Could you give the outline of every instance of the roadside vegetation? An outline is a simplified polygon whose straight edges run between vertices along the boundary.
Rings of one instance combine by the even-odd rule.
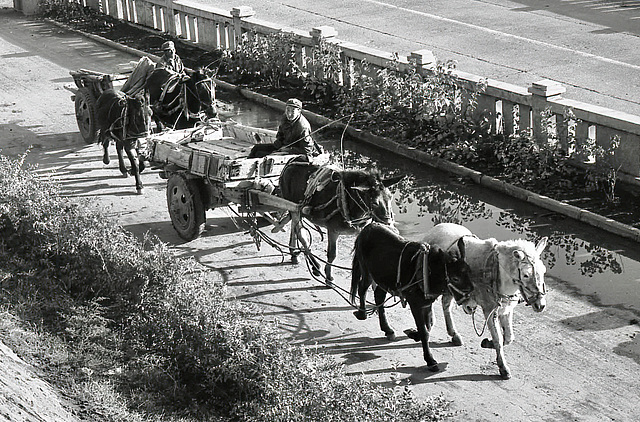
[[[406,386],[381,387],[356,376],[347,376],[342,366],[326,355],[290,345],[280,337],[278,327],[262,319],[258,310],[226,298],[225,286],[214,282],[193,259],[177,259],[163,243],[152,237],[138,239],[118,225],[113,217],[90,202],[60,197],[59,186],[24,167],[24,156],[14,160],[0,155],[0,301],[2,308],[0,338],[25,359],[36,364],[51,382],[84,406],[80,416],[90,421],[216,420],[269,421],[323,420],[414,421],[442,420],[446,415],[447,402],[441,396],[419,403]]]

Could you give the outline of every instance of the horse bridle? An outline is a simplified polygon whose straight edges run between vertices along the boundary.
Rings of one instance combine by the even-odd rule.
[[[546,285],[543,280],[542,287],[542,291],[539,290],[535,292],[528,288],[524,282],[522,278],[522,274],[519,263],[518,265],[518,278],[511,278],[512,282],[519,287],[519,291],[522,297],[528,305],[532,305],[534,303],[546,294]],[[524,255],[527,263],[531,266],[533,273],[533,279],[535,283],[536,277],[536,271],[535,266],[530,257],[522,249],[518,250]],[[498,257],[498,269],[502,271],[506,271],[500,262]],[[493,253],[498,254],[495,245],[492,252]],[[526,294],[529,292],[530,294]]]
[[[357,200],[354,196],[344,185],[341,179],[338,185],[338,190],[340,190],[338,205],[346,222],[353,227],[361,228],[373,221],[384,224],[389,225],[391,220],[393,222],[393,213],[386,221],[382,219],[373,212],[370,199],[369,205],[366,203],[358,192],[357,196]],[[348,195],[363,213],[362,217],[356,218],[351,218],[347,205],[346,196]]]

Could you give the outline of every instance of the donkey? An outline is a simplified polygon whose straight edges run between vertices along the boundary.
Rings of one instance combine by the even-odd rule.
[[[496,349],[497,363],[502,379],[508,379],[512,376],[504,355],[504,346],[510,344],[514,338],[512,326],[514,307],[523,299],[536,312],[542,312],[546,306],[546,287],[544,279],[546,268],[540,257],[547,244],[547,238],[543,237],[536,244],[525,240],[509,240],[499,242],[495,239],[478,239],[465,226],[449,223],[442,223],[429,230],[423,238],[423,241],[448,250],[456,246],[460,249],[460,241],[463,240],[466,258],[471,268],[472,281],[475,287],[474,296],[478,304],[482,307],[487,326],[493,339],[482,339],[481,347]],[[444,294],[442,301],[448,333],[456,332],[450,312],[452,295]]]
[[[143,184],[139,173],[145,168],[143,158],[138,156],[137,145],[139,139],[148,136],[151,112],[144,96],[132,97],[122,92],[111,89],[103,92],[96,102],[96,117],[100,131],[99,140],[104,149],[103,162],[109,165],[108,147],[111,139],[115,140],[120,172],[126,177],[129,173],[123,159],[123,150],[127,154],[131,167],[130,173],[135,177],[136,190],[138,194],[143,194]]]
[[[158,68],[153,71],[146,80],[145,87],[148,91],[153,110],[153,120],[161,131],[165,125],[173,129],[183,129],[192,127],[204,118],[217,118],[217,112],[215,104],[215,83],[212,78],[213,73],[207,69],[186,70],[186,75],[180,75],[162,68]]]
[[[366,319],[365,301],[368,287],[374,282],[376,286],[374,290],[375,306],[379,316],[380,327],[390,341],[395,339],[395,333],[387,322],[384,304],[387,293],[400,297],[403,302],[408,302],[416,324],[417,337],[409,336],[422,342],[423,352],[428,369],[434,372],[439,370],[438,364],[432,355],[429,346],[429,334],[433,324],[432,304],[440,295],[447,294],[453,296],[468,314],[475,312],[476,305],[471,295],[473,288],[470,278],[470,269],[465,260],[465,246],[461,238],[458,244],[458,251],[446,251],[425,243],[407,241],[387,226],[373,222],[361,231],[356,240],[352,268],[351,301],[356,304],[356,295],[360,298],[358,310],[353,313],[360,320]]]

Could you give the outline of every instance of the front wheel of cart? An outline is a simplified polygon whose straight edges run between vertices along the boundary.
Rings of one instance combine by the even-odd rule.
[[[173,226],[181,238],[188,241],[195,239],[200,236],[204,229],[206,219],[205,210],[201,194],[195,181],[187,178],[184,173],[179,172],[171,175],[168,181],[167,188],[167,201],[169,213]]]

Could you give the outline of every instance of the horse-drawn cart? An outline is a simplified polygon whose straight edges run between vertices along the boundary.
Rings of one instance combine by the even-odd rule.
[[[127,79],[128,75],[113,75],[85,69],[70,72],[76,86],[65,86],[65,88],[72,92],[72,101],[74,101],[76,118],[80,133],[85,143],[89,144],[97,142],[98,124],[96,118],[96,103],[101,94],[105,91],[114,88],[113,81],[123,81]]]
[[[233,122],[221,122],[202,125],[193,129],[175,130],[153,135],[148,138],[149,155],[152,166],[161,168],[161,177],[168,179],[167,186],[167,203],[172,224],[180,236],[187,241],[197,238],[204,228],[206,210],[231,204],[238,205],[238,212],[260,214],[269,219],[269,212],[280,211],[299,212],[298,205],[273,194],[282,170],[287,163],[298,156],[284,153],[275,153],[262,158],[247,158],[251,148],[255,143],[272,142],[275,138],[275,131],[246,126]]]

